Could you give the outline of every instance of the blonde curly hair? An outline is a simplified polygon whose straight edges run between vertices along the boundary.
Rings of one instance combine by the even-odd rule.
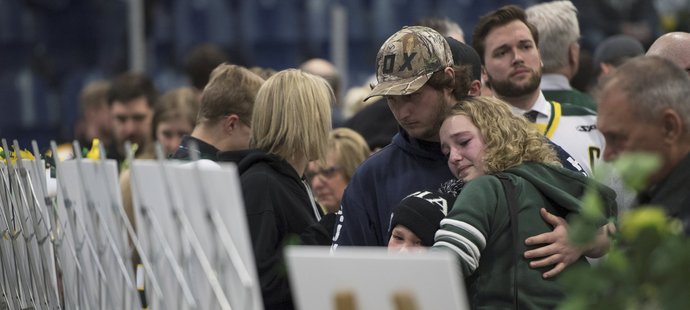
[[[507,104],[501,100],[493,97],[479,96],[481,97],[469,97],[461,101],[451,108],[445,119],[459,115],[463,115],[469,118],[478,129],[485,144],[484,166],[487,174],[493,174],[527,162],[539,162],[558,166],[562,166],[552,146],[548,143],[546,138],[531,124],[523,117],[514,115]]]

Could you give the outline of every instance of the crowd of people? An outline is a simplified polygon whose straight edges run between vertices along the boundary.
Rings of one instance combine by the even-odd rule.
[[[330,246],[334,251],[347,246],[387,246],[390,252],[448,251],[457,257],[472,307],[555,308],[567,293],[555,279],[563,270],[606,255],[617,214],[643,204],[660,205],[690,233],[690,128],[690,34],[679,32],[661,35],[646,52],[636,37],[618,34],[602,41],[594,53],[593,82],[585,89],[574,89],[572,81],[581,68],[578,10],[570,1],[555,1],[528,7],[504,6],[481,17],[473,30],[471,45],[465,43],[463,30],[449,20],[424,20],[390,35],[375,56],[375,80],[370,87],[352,88],[352,94],[344,95],[336,68],[325,59],[312,59],[298,68],[279,71],[221,63],[210,66],[193,87],[178,88],[158,96],[151,80],[139,73],[129,73],[85,87],[81,96],[84,120],[79,141],[100,138],[107,147],[107,158],[125,160],[124,141],[137,143],[136,158],[152,158],[154,141],[160,142],[167,157],[180,160],[199,158],[237,164],[265,309],[290,309],[294,308],[282,252],[287,241],[296,236],[301,244]],[[649,177],[645,191],[634,193],[615,175],[594,182],[592,176],[622,154],[647,151],[660,157],[662,167]],[[568,241],[568,219],[581,211],[583,193],[593,181],[605,206],[598,236],[587,246],[575,246]],[[104,116],[112,126],[102,127]]]

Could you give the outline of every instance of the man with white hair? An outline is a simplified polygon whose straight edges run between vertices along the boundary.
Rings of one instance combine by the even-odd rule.
[[[526,10],[527,20],[537,28],[540,38],[538,47],[541,54],[543,73],[540,87],[546,99],[563,103],[568,103],[596,110],[596,103],[592,97],[575,89],[571,86],[570,81],[578,71],[579,64],[580,46],[578,42],[580,35],[580,31],[577,16],[577,8],[569,1],[554,1],[531,6]]]
[[[646,55],[660,56],[669,60],[677,65],[687,73],[690,74],[690,52],[690,33],[684,32],[672,32],[663,35],[656,40],[650,47],[647,52]]]
[[[540,88],[545,99],[549,101],[562,104],[563,112],[562,120],[569,119],[573,120],[575,124],[563,125],[563,135],[558,136],[554,135],[553,141],[561,146],[574,156],[578,156],[577,149],[584,150],[582,146],[587,144],[587,157],[575,157],[579,161],[588,166],[588,172],[592,172],[596,163],[601,164],[601,154],[605,145],[602,136],[591,121],[596,122],[596,101],[590,95],[572,88],[569,81],[578,72],[580,47],[578,41],[580,34],[576,8],[571,1],[553,1],[532,6],[525,10],[527,21],[536,27],[539,41],[538,45],[542,63],[542,74]],[[613,176],[608,176],[604,183],[616,191],[618,196],[617,200],[621,208],[625,208],[633,202],[635,194],[624,187],[621,177]],[[581,127],[583,120],[587,125]],[[573,109],[568,108],[570,104]]]

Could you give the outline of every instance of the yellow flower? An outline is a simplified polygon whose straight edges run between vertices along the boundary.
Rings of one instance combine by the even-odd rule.
[[[20,150],[20,154],[22,159],[33,160],[35,160],[34,154],[27,150]]]
[[[86,158],[88,158],[94,160],[99,160],[100,158],[100,151],[99,147],[100,143],[99,139],[95,138],[94,138],[92,142],[92,146],[88,153],[86,154]]]
[[[620,228],[621,234],[625,240],[631,241],[636,239],[641,232],[647,229],[655,230],[658,235],[663,236],[676,233],[678,229],[677,224],[669,219],[663,209],[656,207],[641,207],[633,210],[623,215]]]
[[[35,160],[35,158],[33,154],[27,150],[20,150],[20,155],[22,159],[31,160]],[[16,152],[10,152],[9,156],[11,164],[15,165],[17,160],[17,156]],[[2,147],[0,147],[0,153],[3,153],[3,156],[0,158],[4,164],[7,164],[6,158],[7,154],[2,151],[4,151]]]

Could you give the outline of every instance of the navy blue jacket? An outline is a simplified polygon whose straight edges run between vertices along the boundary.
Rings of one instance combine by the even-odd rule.
[[[447,159],[442,153],[439,143],[417,140],[410,137],[401,129],[393,138],[392,143],[371,156],[356,170],[345,191],[341,203],[341,214],[337,222],[334,238],[334,245],[385,246],[389,242],[386,238],[390,219],[391,209],[399,203],[407,195],[420,189],[431,188],[437,188],[444,182],[454,178],[447,165]]]

